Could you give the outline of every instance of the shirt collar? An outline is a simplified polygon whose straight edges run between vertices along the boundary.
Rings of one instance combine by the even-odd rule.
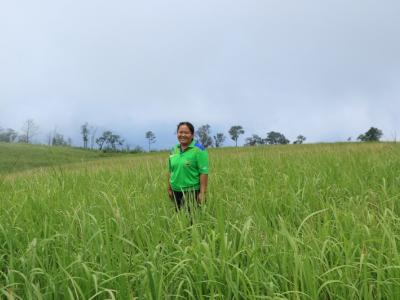
[[[191,143],[188,145],[187,149],[192,148],[194,147],[197,141],[194,139],[193,139]],[[182,153],[179,142],[176,147],[177,147],[178,150]]]

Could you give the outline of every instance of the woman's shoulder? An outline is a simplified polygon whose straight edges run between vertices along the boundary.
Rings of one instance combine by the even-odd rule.
[[[206,149],[200,142],[196,141],[195,140],[194,147],[194,148],[199,150],[200,151],[206,151]]]
[[[170,149],[170,155],[175,154],[176,154],[179,149],[179,144],[175,145]]]

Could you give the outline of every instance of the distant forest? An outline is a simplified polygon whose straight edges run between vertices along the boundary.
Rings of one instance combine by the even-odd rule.
[[[99,134],[96,127],[92,126],[85,122],[80,128],[80,132],[82,139],[82,148],[87,149],[98,150],[106,152],[144,152],[145,150],[139,146],[131,148],[120,135],[116,134],[112,130],[107,130]],[[10,128],[4,129],[0,126],[0,142],[13,143],[33,143],[33,138],[39,134],[39,127],[33,119],[28,119],[23,124],[20,131]],[[223,147],[227,137],[222,131],[212,135],[210,125],[206,124],[198,127],[195,133],[195,137],[200,143],[206,147]],[[256,134],[245,138],[244,146],[290,144],[290,140],[286,138],[284,134],[274,131],[269,131],[264,138]],[[67,138],[62,134],[55,130],[49,132],[46,136],[46,140],[43,144],[50,146],[61,146],[72,147],[72,142],[71,138]],[[358,141],[367,142],[379,142],[383,134],[382,130],[375,127],[371,127],[364,133],[360,134],[357,138]],[[240,125],[234,125],[229,128],[228,134],[231,140],[235,142],[237,148],[239,137],[245,134],[244,128]],[[143,137],[147,140],[148,146],[147,152],[153,151],[152,145],[156,143],[156,134],[152,131],[146,131]],[[306,141],[306,137],[300,133],[292,144],[301,144]],[[351,142],[351,137],[346,140]]]

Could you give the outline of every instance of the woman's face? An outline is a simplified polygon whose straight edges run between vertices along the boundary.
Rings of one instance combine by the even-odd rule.
[[[186,145],[190,144],[193,138],[193,135],[187,125],[181,125],[178,129],[177,136],[178,140],[181,145]]]

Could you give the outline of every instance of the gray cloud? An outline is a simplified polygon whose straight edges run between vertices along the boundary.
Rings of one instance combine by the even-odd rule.
[[[400,88],[400,20],[400,3],[396,1],[273,1],[121,1],[83,1],[17,1],[0,5],[0,126],[19,129],[26,118],[34,117],[44,133],[55,128],[79,141],[79,125],[86,121],[105,129],[110,128],[118,131],[134,144],[144,144],[144,131],[151,129],[158,133],[158,146],[164,148],[175,141],[172,133],[178,120],[190,120],[198,125],[209,123],[215,131],[227,131],[232,124],[243,124],[247,135],[257,133],[262,135],[271,130],[281,131],[292,139],[301,133],[307,136],[309,141],[337,141],[353,137],[373,126],[381,128],[388,140],[400,129],[398,119]]]

